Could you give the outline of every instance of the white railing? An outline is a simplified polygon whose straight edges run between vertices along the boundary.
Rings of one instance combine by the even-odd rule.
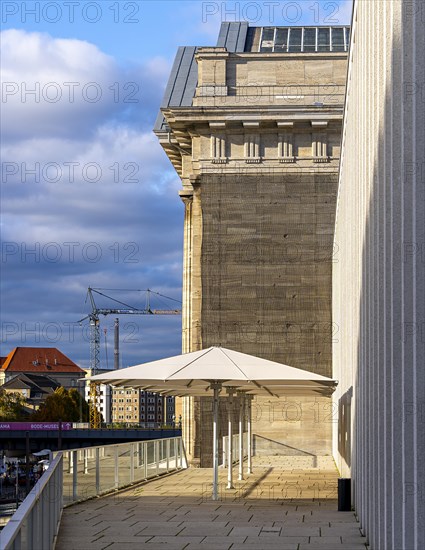
[[[154,440],[93,447],[67,451],[63,451],[64,461],[63,488],[63,498],[65,506],[75,502],[86,500],[157,476],[188,467],[181,437]]]
[[[23,549],[34,550],[47,550],[53,547],[54,540],[58,532],[63,507],[62,492],[63,487],[62,472],[63,456],[59,452],[48,469],[33,488],[4,528],[0,533],[0,550],[19,550]]]
[[[232,438],[232,456],[234,464],[239,462],[239,434],[235,434]],[[222,441],[223,442],[222,465],[223,467],[227,467],[228,463],[228,446],[229,436],[223,436]],[[244,432],[242,435],[243,449],[243,457],[244,459],[248,457],[248,433]]]
[[[179,470],[188,467],[182,437],[164,439],[100,446],[57,452],[50,466],[0,533],[0,550],[51,550],[54,546],[54,541],[58,531],[63,507],[114,491],[157,476]]]

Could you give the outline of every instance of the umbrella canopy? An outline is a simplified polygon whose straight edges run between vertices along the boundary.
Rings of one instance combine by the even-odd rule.
[[[336,389],[337,381],[306,371],[221,347],[211,347],[206,349],[118,370],[90,377],[91,381],[123,387],[137,388],[165,395],[186,396],[213,396],[213,485],[212,496],[213,500],[218,500],[218,401],[220,392],[225,388],[230,397],[237,390],[249,395],[281,396],[286,395],[305,395],[309,393],[318,393],[322,395],[330,395]],[[230,472],[232,467],[231,452],[231,433],[229,432],[229,466]],[[248,439],[252,438],[248,427]]]
[[[200,396],[213,395],[213,382],[221,382],[223,388],[231,387],[252,395],[280,396],[285,395],[304,395],[311,392],[326,395],[332,394],[338,382],[320,375],[257,357],[221,347],[211,347],[206,349],[163,359],[101,374],[90,378],[91,380],[118,386],[138,388],[148,391],[170,395],[185,396]]]

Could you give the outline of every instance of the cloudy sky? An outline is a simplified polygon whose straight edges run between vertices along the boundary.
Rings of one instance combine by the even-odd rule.
[[[1,121],[2,147],[1,213],[1,356],[7,355],[14,346],[56,346],[84,368],[89,365],[88,326],[75,323],[91,310],[85,300],[88,286],[123,290],[106,293],[139,309],[145,306],[145,293],[135,291],[148,288],[181,301],[183,206],[178,197],[179,179],[151,131],[178,45],[215,45],[221,21],[248,20],[251,25],[348,24],[351,12],[351,1],[251,2],[151,1],[58,1],[24,2],[2,1],[1,65],[2,77]],[[121,363],[123,367],[181,352],[181,316],[121,316]],[[101,367],[113,366],[113,316],[101,317]],[[153,302],[153,307],[176,307],[176,301]],[[98,306],[113,307],[113,303],[100,299]]]

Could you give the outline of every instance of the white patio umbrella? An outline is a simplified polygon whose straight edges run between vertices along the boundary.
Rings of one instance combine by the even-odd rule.
[[[90,380],[122,387],[131,387],[166,395],[183,396],[213,396],[213,501],[218,499],[218,402],[220,391],[225,388],[230,396],[241,391],[248,395],[280,396],[287,395],[305,395],[309,393],[317,393],[321,395],[331,395],[336,388],[337,382],[324,376],[221,347],[211,347],[206,349],[159,360],[101,374],[90,378]],[[231,437],[229,437],[229,485],[231,486],[232,478]],[[250,421],[248,427],[248,441],[250,447]],[[248,461],[252,454],[248,449]]]

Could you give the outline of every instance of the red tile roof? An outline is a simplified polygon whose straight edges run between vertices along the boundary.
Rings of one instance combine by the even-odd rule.
[[[56,348],[19,347],[11,351],[2,365],[0,370],[10,372],[30,372],[42,374],[63,373],[75,373],[84,375],[84,371],[60,351]]]

